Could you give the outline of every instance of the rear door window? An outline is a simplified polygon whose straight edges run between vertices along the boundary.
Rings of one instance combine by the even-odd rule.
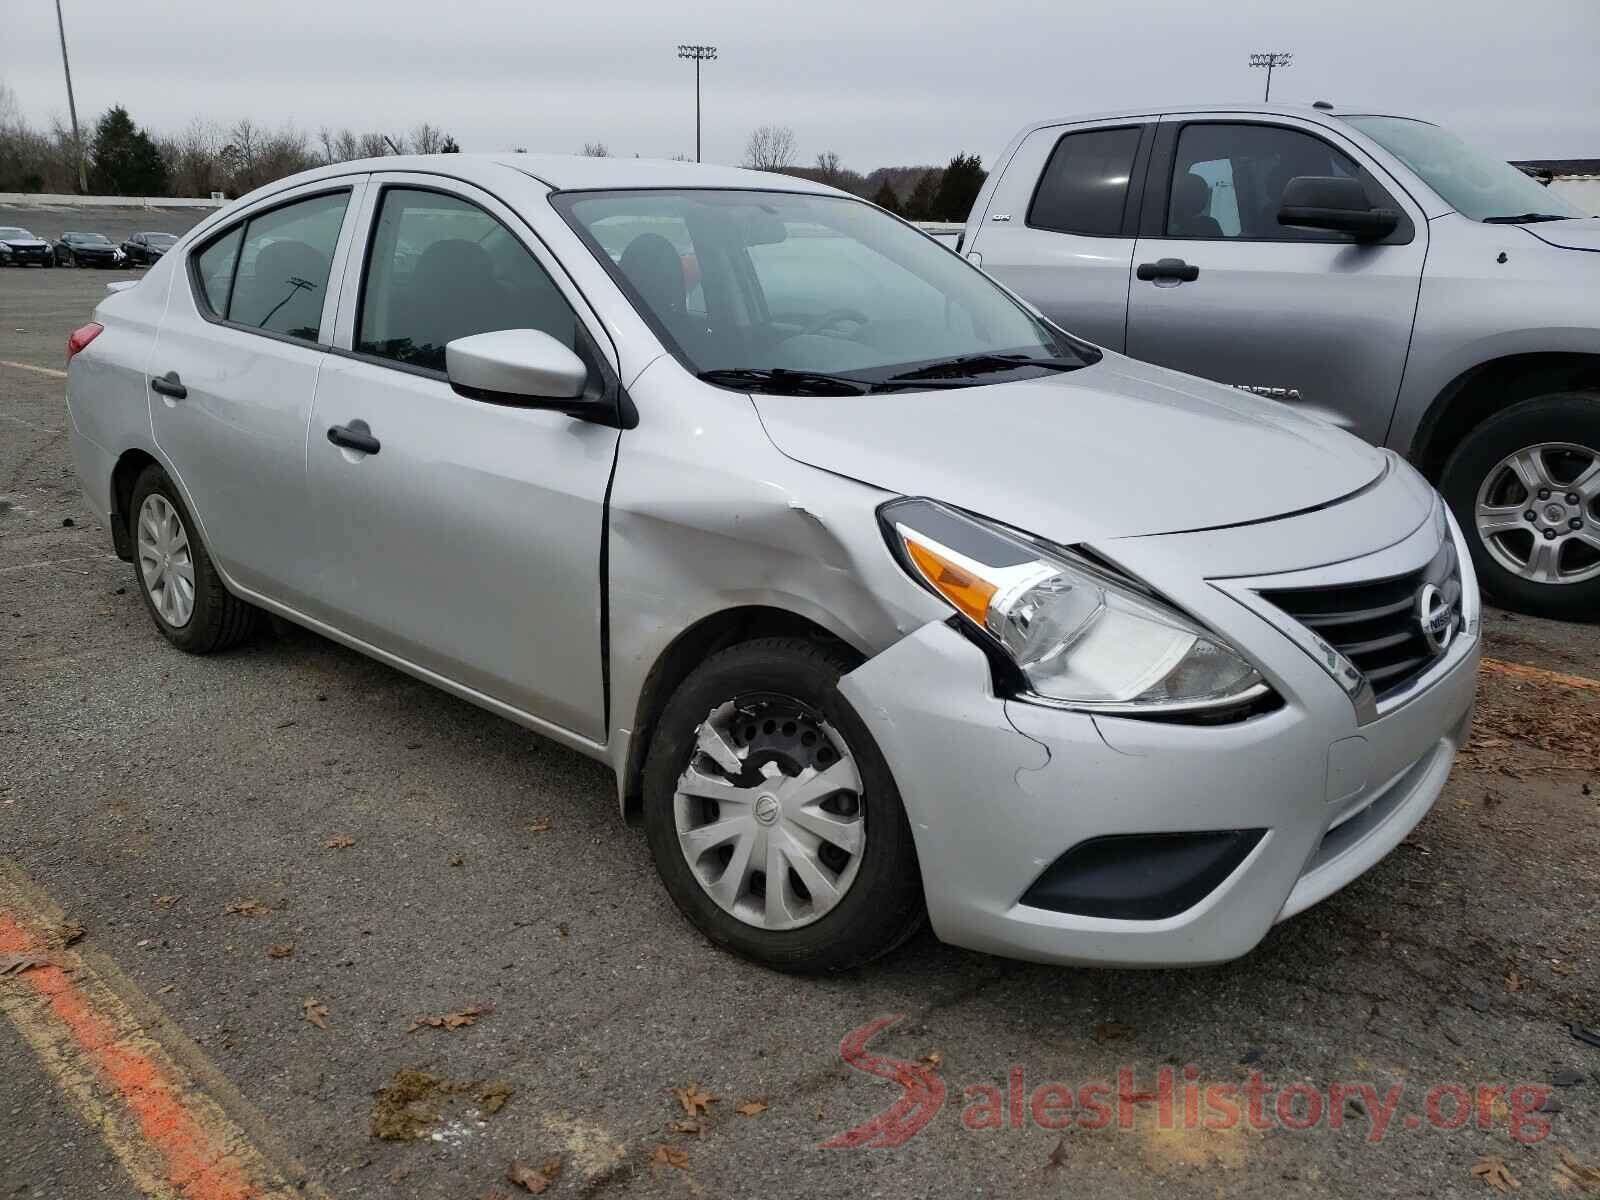
[[[1028,226],[1058,232],[1107,237],[1121,235],[1131,174],[1141,135],[1140,126],[1100,129],[1065,134],[1058,142],[1047,163],[1027,214]]]

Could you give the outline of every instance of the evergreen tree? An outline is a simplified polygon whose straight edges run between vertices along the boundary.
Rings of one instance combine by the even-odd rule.
[[[99,194],[147,196],[164,194],[167,189],[168,168],[154,142],[146,132],[135,125],[124,106],[117,105],[106,112],[97,123],[90,153],[92,165],[90,175],[91,190]]]
[[[904,215],[909,219],[917,221],[927,221],[936,219],[936,206],[942,172],[936,168],[924,172],[919,178],[904,206]]]
[[[884,180],[871,198],[873,203],[886,210],[897,215],[903,215],[903,209],[898,197],[888,181]]]
[[[980,156],[958,153],[945,168],[934,205],[935,219],[950,221],[965,221],[987,176],[981,165]]]

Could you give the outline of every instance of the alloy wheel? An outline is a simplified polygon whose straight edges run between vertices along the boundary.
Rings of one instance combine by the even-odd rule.
[[[145,499],[140,509],[137,538],[137,559],[142,578],[156,612],[165,623],[174,628],[183,628],[193,616],[195,595],[194,565],[188,535],[177,509],[167,497],[158,492],[152,492]]]
[[[1474,517],[1479,536],[1494,559],[1509,571],[1526,580],[1543,584],[1575,584],[1600,576],[1600,452],[1579,444],[1550,442],[1534,444],[1505,457],[1484,477],[1476,498]]]
[[[861,777],[853,754],[840,735],[813,710],[793,697],[764,693],[737,697],[713,709],[697,728],[695,748],[674,792],[674,816],[679,845],[698,883],[719,907],[742,922],[766,930],[794,929],[816,922],[838,905],[855,881],[866,843]]]

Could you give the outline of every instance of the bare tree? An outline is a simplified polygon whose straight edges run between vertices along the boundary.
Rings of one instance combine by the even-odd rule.
[[[416,127],[409,136],[409,149],[411,153],[422,154],[436,154],[445,152],[445,146],[451,140],[446,131],[425,122]]]
[[[752,131],[746,144],[744,164],[748,168],[765,171],[781,171],[793,165],[796,151],[795,135],[792,129],[786,126],[763,125]]]
[[[585,142],[581,154],[586,157],[601,158],[610,157],[610,150],[604,142]]]
[[[816,155],[816,168],[820,181],[835,186],[845,173],[839,154],[830,150]]]

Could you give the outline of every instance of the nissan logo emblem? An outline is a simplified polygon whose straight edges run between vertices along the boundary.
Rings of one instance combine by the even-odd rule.
[[[1417,595],[1416,614],[1423,637],[1432,653],[1436,656],[1443,654],[1452,641],[1457,629],[1457,615],[1454,603],[1446,598],[1439,588],[1430,583],[1423,586]]]

